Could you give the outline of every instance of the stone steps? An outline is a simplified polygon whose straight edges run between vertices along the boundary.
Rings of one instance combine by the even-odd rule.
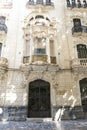
[[[52,121],[52,118],[27,118],[26,121],[35,122],[40,123],[41,122],[48,121]]]

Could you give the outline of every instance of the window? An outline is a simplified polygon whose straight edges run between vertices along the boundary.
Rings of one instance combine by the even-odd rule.
[[[75,0],[72,0],[72,7],[75,7],[76,5],[76,4]]]
[[[86,45],[80,44],[78,45],[77,46],[78,58],[87,58],[87,49]]]
[[[39,4],[43,4],[43,0],[36,0],[36,3]]]
[[[87,112],[87,78],[83,78],[85,79],[80,80],[79,85],[80,83],[80,86],[81,98],[83,110],[85,112]]]
[[[81,20],[79,19],[73,19],[73,23],[74,27],[73,30],[74,28],[74,32],[82,32]]]
[[[41,15],[38,15],[34,18],[36,19],[40,18],[44,19],[45,18]]]
[[[46,54],[46,52],[45,48],[35,48],[34,50],[34,54],[42,55],[40,54]]]
[[[5,24],[6,17],[2,16],[0,16],[0,29],[1,31],[5,31],[6,34],[7,32],[7,26]]]
[[[76,18],[77,19],[73,19],[74,28],[75,27],[81,26],[81,20]]]
[[[2,47],[2,43],[0,43],[0,57],[1,55]]]

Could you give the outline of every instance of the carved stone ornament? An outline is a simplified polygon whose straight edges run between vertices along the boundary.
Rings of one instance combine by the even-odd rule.
[[[0,57],[0,67],[7,68],[8,66],[8,62],[7,58],[4,57]]]

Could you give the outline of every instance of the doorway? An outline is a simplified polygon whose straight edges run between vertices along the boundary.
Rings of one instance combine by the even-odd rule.
[[[32,82],[30,82],[29,86],[29,90],[28,105],[28,117],[37,118],[51,117],[51,111],[50,96],[50,86],[49,82],[44,81],[44,80],[39,79],[37,80],[36,80]]]
[[[85,79],[80,80],[79,84],[80,82],[80,86],[81,98],[83,110],[85,112],[87,112],[87,78],[83,78]]]

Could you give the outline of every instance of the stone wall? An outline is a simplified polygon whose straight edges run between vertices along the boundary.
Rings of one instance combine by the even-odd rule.
[[[5,118],[9,120],[23,120],[27,118],[28,106],[28,100],[29,83],[32,81],[39,79],[41,79],[50,83],[50,92],[51,98],[50,96],[51,104],[51,115],[54,119],[56,115],[56,114],[60,109],[64,110],[62,119],[69,119],[73,118],[71,114],[71,116],[68,115],[74,111],[74,115],[76,112],[76,117],[79,118],[79,117],[82,118],[84,113],[83,112],[81,106],[81,101],[79,85],[77,81],[77,80],[73,79],[75,78],[75,74],[69,70],[60,70],[57,65],[56,67],[48,65],[49,66],[37,65],[32,65],[32,69],[28,69],[31,65],[26,69],[22,68],[17,70],[11,70],[7,71],[3,74],[2,75],[0,79],[0,96],[1,94],[0,101],[1,119]],[[79,110],[81,114],[82,113],[80,116],[78,116]],[[4,75],[4,79],[3,77]]]

